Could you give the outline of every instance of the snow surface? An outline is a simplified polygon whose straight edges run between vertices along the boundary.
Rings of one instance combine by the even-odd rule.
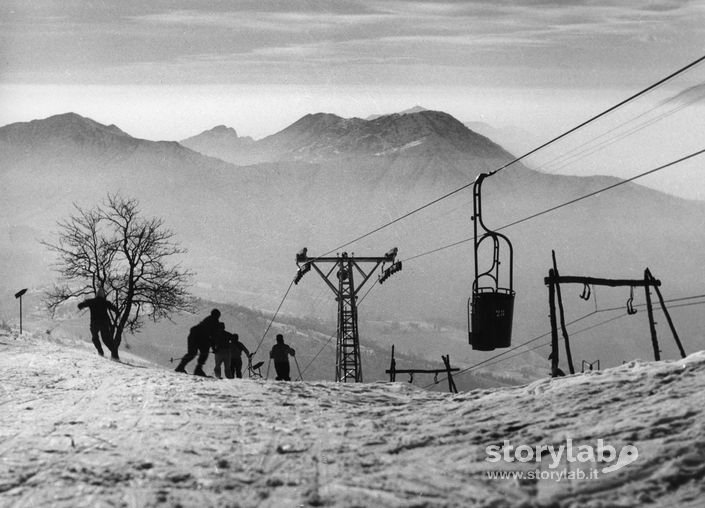
[[[337,384],[331,382],[287,383],[259,380],[222,380],[178,374],[124,353],[126,364],[98,357],[90,345],[78,340],[26,332],[21,336],[0,330],[0,506],[32,507],[127,506],[496,506],[703,506],[705,499],[705,352],[696,353],[683,360],[657,363],[633,362],[614,369],[537,382],[521,387],[467,392],[455,395],[424,391],[405,383]],[[594,445],[598,437],[618,448],[629,443],[639,449],[636,462],[592,480],[543,480],[489,479],[487,471],[549,468],[550,457],[537,464],[488,463],[486,447],[509,439],[513,446],[567,443]],[[564,462],[572,471],[589,466]]]

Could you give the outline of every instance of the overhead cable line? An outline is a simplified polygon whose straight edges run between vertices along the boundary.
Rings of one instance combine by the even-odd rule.
[[[531,155],[553,143],[588,125],[589,124],[609,114],[630,102],[639,97],[646,94],[662,85],[673,78],[694,67],[705,60],[705,55],[704,55],[662,79],[596,115],[532,150],[528,152],[520,157],[489,173],[490,175],[494,174],[519,161]]]
[[[677,76],[693,68],[705,60],[705,55],[704,55],[660,80],[594,116],[537,147],[490,172],[489,175],[495,174],[512,165],[517,163],[561,139],[569,135],[595,121],[611,113],[623,106],[639,97],[652,91]],[[474,185],[474,181],[466,184],[418,207],[388,222],[377,227],[370,231],[332,249],[321,256],[324,256],[341,249],[349,245],[372,235],[406,218],[456,194]]]
[[[486,366],[494,365],[501,362],[514,357],[521,355],[539,348],[549,346],[552,342],[547,342],[542,344],[541,344],[522,352],[516,354],[485,365]],[[675,308],[690,306],[701,305],[705,305],[705,301],[700,302],[694,302],[671,306],[668,307],[672,309]],[[600,325],[598,324],[576,332],[575,332],[570,335],[576,335],[583,332]],[[618,307],[620,308],[602,309],[595,312],[602,312],[618,310],[623,307]],[[603,324],[620,318],[625,316],[625,314],[612,318],[604,322]]]
[[[609,308],[597,309],[567,324],[567,325],[571,325],[592,315],[605,312],[611,312],[624,309],[624,306]],[[618,319],[627,315],[628,314],[623,314],[616,317],[611,318],[583,329],[571,333],[571,336],[576,335]],[[686,297],[674,298],[668,300],[664,300],[664,303],[683,301],[705,297],[705,294],[701,295],[695,295]],[[693,302],[678,305],[669,306],[669,308],[674,308],[698,305],[704,305],[705,301]],[[647,304],[638,304],[635,307],[645,306]],[[541,346],[550,345],[550,342],[541,345]],[[540,337],[548,336],[549,332]],[[524,352],[532,351],[534,349],[532,348]],[[520,344],[517,348],[521,347]],[[525,353],[523,352],[518,355]]]
[[[571,336],[579,335],[579,334],[601,326],[610,322],[615,321],[624,317],[629,314],[622,314],[617,316],[616,316],[574,332],[571,333]],[[514,357],[519,356],[539,348],[544,347],[551,345],[551,342],[549,341],[533,347],[526,350],[510,356],[485,365],[485,367],[496,364]],[[609,309],[610,310],[622,310],[622,307],[615,309]],[[604,309],[596,312],[604,312],[608,309]]]
[[[483,361],[468,367],[460,371],[454,375],[456,377],[485,364],[485,366],[492,365],[500,362],[529,352],[544,346],[550,345],[550,342],[544,343],[511,356],[502,359],[496,362],[491,361],[511,352],[517,350],[550,334],[550,331],[544,334],[536,337]],[[595,328],[627,316],[629,314],[620,314],[620,315],[610,318],[595,324],[572,333],[570,334],[573,336]],[[598,309],[582,316],[568,323],[568,326],[598,313],[606,312],[610,312],[623,309],[623,305],[621,307]],[[705,294],[678,298],[667,300],[664,303],[690,300],[705,297]],[[670,309],[689,306],[705,305],[705,300],[698,302],[692,302],[669,306]],[[435,382],[423,387],[427,389],[435,384]],[[439,382],[443,381],[444,379],[439,380]]]
[[[519,352],[513,355],[508,356],[497,360],[493,362],[485,364],[485,367],[487,367],[498,364],[504,361],[520,356],[529,352],[534,351],[543,347],[550,346],[552,342],[548,341],[537,345],[530,348],[524,351]]]
[[[511,227],[557,210],[596,195],[610,190],[643,177],[668,168],[702,154],[705,153],[705,148],[676,160],[644,172],[629,178],[608,186],[531,215],[500,227],[495,230],[498,231]],[[474,239],[471,237],[421,253],[406,259],[404,262],[408,262],[440,251],[466,243]],[[294,281],[292,280],[286,292],[255,351],[256,352],[259,348],[273,322],[290,291]],[[377,284],[372,284],[360,300],[359,304],[363,301]],[[516,349],[512,348],[494,357],[495,358]],[[597,310],[592,313],[618,309],[606,309],[599,311]],[[315,359],[320,353],[322,349],[314,358]],[[685,298],[697,298],[697,296]],[[676,307],[685,306],[684,304]],[[304,369],[304,373],[308,366]]]
[[[696,299],[701,298],[705,298],[705,294],[701,294],[699,295],[695,295],[683,297],[673,298],[665,300],[664,299],[664,303],[669,303],[678,302]]]
[[[705,304],[705,300],[700,302],[696,302],[684,303],[676,305],[669,306],[669,309],[673,309],[678,308],[693,306],[701,305]]]
[[[677,76],[693,68],[705,60],[704,55],[646,88],[570,129],[517,158],[490,172],[490,176],[528,157],[559,140],[597,120],[609,114],[637,98],[650,92]],[[472,186],[475,182],[470,182],[418,207],[370,231],[336,247],[322,254],[318,258],[328,255],[349,245],[374,234],[406,218],[456,194]],[[467,239],[409,258],[407,261],[464,243],[472,239]],[[527,220],[554,210],[550,209],[528,218],[522,220]],[[625,183],[650,173],[648,172],[621,183]],[[284,297],[282,304],[291,288],[291,283]],[[504,228],[520,223],[516,222],[505,226]],[[566,206],[579,199],[562,205]],[[650,171],[654,172],[667,166]],[[585,199],[588,195],[580,199]]]
[[[559,170],[600,150],[626,138],[670,116],[687,107],[687,104],[683,104],[669,110],[634,126],[612,138],[604,139],[598,143],[594,143],[599,139],[604,138],[623,127],[627,126],[642,117],[647,115],[650,111],[643,113],[632,119],[623,123],[616,127],[607,131],[600,135],[548,161],[541,164],[540,168],[546,171],[549,166],[551,172],[558,172]]]
[[[334,337],[336,336],[337,332],[328,338],[328,339],[314,356],[304,368],[301,373],[304,374],[309,367],[329,344]],[[377,284],[372,284],[367,290],[365,294],[362,296],[358,302],[359,306],[369,294],[373,288],[377,287]]]
[[[252,355],[257,353],[260,347],[272,325],[289,293],[294,284],[294,280],[292,279],[285,293],[276,310],[268,324],[262,337],[258,343],[253,354]]]
[[[530,156],[548,146],[616,110],[639,97],[646,94],[662,85],[677,76],[700,64],[705,59],[704,55],[653,84],[583,122],[524,154],[514,159],[489,173],[490,176],[495,174],[512,165]],[[330,250],[320,256],[325,256],[376,233],[406,218],[456,194],[472,186],[475,182],[470,182],[418,207],[356,238]],[[600,191],[602,192],[683,161],[696,155],[701,154],[704,150],[686,157],[614,185]],[[592,193],[585,196],[504,226],[502,229],[518,224],[593,195],[597,193]],[[257,352],[272,324],[288,295],[294,283],[292,280],[255,350]],[[470,240],[468,239],[434,250],[434,252],[455,246]],[[432,252],[428,252],[408,259],[414,259]]]
[[[304,368],[301,373],[303,375],[307,370],[310,366],[330,343],[333,338],[335,338],[337,333],[333,333],[328,339],[314,356],[308,363]]]
[[[358,301],[358,305],[360,305],[373,289],[374,288],[378,286],[378,283],[375,283],[371,285],[370,286],[360,300]]]
[[[498,358],[549,335],[550,331],[533,338],[525,342],[482,361],[465,368],[454,374],[454,377],[464,374]],[[574,335],[618,319],[627,315],[626,313],[619,316],[611,318],[587,328],[573,334]],[[597,312],[593,311],[565,324],[569,326],[596,314]],[[426,389],[436,384],[435,382],[422,387]],[[530,349],[521,353],[523,354],[532,351]],[[445,378],[439,380],[441,383]]]
[[[703,298],[705,298],[705,293],[700,295],[696,295],[684,297],[674,298],[664,300],[664,303],[684,302],[685,301]],[[669,306],[669,308],[676,308],[688,305],[696,305],[705,303],[705,302],[691,302],[691,303],[672,306]],[[598,312],[605,312],[617,310],[624,307],[623,305],[619,307],[615,307],[602,309],[595,311]],[[641,303],[633,305],[634,308],[646,307],[648,305],[645,303]],[[659,302],[657,310],[658,310],[662,307]]]
[[[535,337],[490,358],[459,371],[455,376],[463,374],[480,366],[490,366],[552,344],[549,342],[543,343],[513,355],[502,358],[495,362],[492,361],[534,342],[549,335],[550,331],[539,336]],[[612,312],[623,309],[624,306],[609,308],[597,309],[574,320],[567,323],[567,327],[587,318],[599,313]],[[573,336],[616,320],[626,316],[625,313],[571,333]],[[319,350],[303,369],[301,373],[304,375],[310,366],[330,343],[336,335],[335,333],[330,336]],[[705,294],[666,299],[663,303],[683,302],[701,298],[705,298]],[[692,302],[669,306],[671,309],[688,306],[705,305],[705,301]],[[363,300],[375,285],[372,285],[360,302]],[[638,304],[633,306],[638,308],[647,304]],[[435,382],[422,388],[427,388],[435,384]]]
[[[456,194],[467,188],[472,186],[474,182],[472,182],[462,186],[439,197],[396,218],[356,238],[338,246],[330,250],[321,256],[324,256],[341,249],[349,245],[372,235],[408,217]]]
[[[597,190],[544,210],[507,224],[495,229],[495,231],[500,231],[544,215],[588,198],[602,193],[665,169],[673,166],[705,153],[705,149],[700,150],[655,168]],[[405,263],[421,257],[472,241],[475,237],[469,237],[431,250],[415,255],[404,260]]]
[[[453,375],[457,376],[476,368],[504,355],[521,348],[529,344],[548,336],[551,332],[550,331],[535,337],[495,355],[478,363],[464,369]],[[595,314],[595,310],[578,318],[568,323],[567,326],[571,325],[587,318]],[[424,387],[425,389],[437,383],[435,382]]]
[[[547,209],[522,219],[516,221],[501,227],[497,231],[508,228],[513,226],[559,209],[604,192],[608,191],[625,184],[673,166],[705,153],[705,149],[700,150],[692,153],[681,158],[662,165],[658,167],[639,174],[603,188],[589,193],[556,206]]]
[[[322,352],[330,343],[332,339],[336,337],[337,332],[330,336],[327,340],[319,350],[303,369],[301,374],[304,374],[312,363],[313,363]],[[372,290],[374,288],[378,285],[373,283],[367,290],[364,295],[360,299],[357,304],[360,305]]]

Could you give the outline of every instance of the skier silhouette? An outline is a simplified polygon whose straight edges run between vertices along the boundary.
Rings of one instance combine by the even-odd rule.
[[[239,336],[236,332],[233,336],[233,339],[230,344],[231,358],[231,369],[228,378],[234,378],[233,373],[238,378],[242,378],[242,368],[243,364],[241,355],[243,351],[249,359],[250,353],[246,346],[239,341]]]
[[[295,356],[295,350],[286,344],[284,343],[283,334],[277,334],[276,339],[276,343],[272,348],[270,352],[270,358],[274,360],[274,364],[277,376],[276,380],[290,381],[290,366],[288,358],[289,355]]]
[[[230,345],[233,339],[233,334],[225,330],[225,323],[220,322],[213,343],[213,349],[215,356],[215,364],[214,371],[215,377],[221,379],[221,364],[224,368],[225,376],[229,378],[233,376],[230,375],[231,367],[231,347]]]
[[[187,353],[176,368],[175,372],[186,372],[185,367],[188,363],[198,355],[197,365],[194,371],[194,375],[203,376],[207,376],[203,370],[203,367],[208,357],[210,349],[220,326],[219,318],[221,314],[218,309],[213,309],[208,317],[204,319],[198,324],[191,328],[187,340]]]
[[[104,352],[99,339],[99,334],[102,338],[103,342],[111,353],[111,358],[117,360],[119,357],[114,345],[112,334],[112,328],[108,310],[118,313],[118,310],[114,304],[106,299],[105,291],[101,288],[98,288],[95,298],[87,299],[78,304],[78,309],[88,308],[90,312],[90,329],[92,341],[100,356],[104,356]]]

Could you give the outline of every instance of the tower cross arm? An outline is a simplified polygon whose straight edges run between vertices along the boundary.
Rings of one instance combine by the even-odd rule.
[[[356,258],[355,266],[361,273],[364,277],[361,283],[359,283],[355,289],[354,293],[357,294],[370,278],[376,270],[384,261],[378,259],[375,263],[374,267],[366,273],[361,269],[357,263],[357,259]]]
[[[384,256],[351,256],[344,252],[340,255],[334,256],[327,256],[313,257],[308,255],[307,248],[304,248],[296,254],[296,262],[299,267],[299,274],[295,282],[299,281],[305,272],[312,268],[316,271],[336,295],[339,296],[339,288],[329,279],[337,266],[342,270],[347,265],[349,270],[356,269],[363,278],[361,282],[354,287],[354,294],[357,294],[381,264],[385,263],[394,262],[398,253],[398,249],[394,247],[387,252]],[[326,274],[318,265],[328,263],[332,265],[330,270]],[[363,269],[362,264],[371,264],[372,262],[374,266],[368,270]]]
[[[321,263],[325,263],[329,262],[336,263],[342,260],[340,256],[333,257],[332,256],[326,257],[313,257],[303,256],[297,255],[297,263],[301,264],[309,262]],[[349,256],[348,258],[354,261],[359,263],[380,262],[387,262],[392,260],[386,256],[378,257],[367,257]]]
[[[318,272],[321,277],[330,288],[336,296],[339,296],[339,291],[337,287],[330,281],[330,275],[335,267],[334,265],[330,271],[326,274],[319,268],[315,262],[311,262],[311,266]]]
[[[395,247],[391,249],[383,256],[370,257],[366,256],[350,256],[346,253],[343,253],[342,256],[328,256],[312,257],[308,256],[307,248],[304,248],[296,254],[296,264],[303,264],[309,262],[316,262],[325,263],[329,262],[336,263],[340,262],[341,258],[348,258],[359,263],[371,263],[393,262],[399,250]]]
[[[597,286],[608,286],[612,287],[627,286],[637,287],[652,286],[661,286],[661,281],[657,279],[610,279],[590,277],[574,276],[566,276],[551,276],[543,278],[546,285],[553,283],[570,283],[585,284]]]

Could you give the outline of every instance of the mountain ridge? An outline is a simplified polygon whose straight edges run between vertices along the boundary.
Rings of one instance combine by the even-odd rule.
[[[85,155],[96,157],[106,156],[120,158],[143,149],[160,151],[175,150],[182,156],[205,156],[173,141],[153,141],[133,137],[113,124],[105,125],[76,113],[70,112],[27,122],[17,122],[0,127],[0,146],[4,146],[5,150],[22,149],[26,151],[31,150],[41,155],[47,149],[51,152],[49,156],[59,155],[70,158],[78,151]],[[71,145],[66,150],[66,143]]]
[[[313,162],[343,158],[393,156],[402,153],[420,156],[429,151],[444,151],[454,153],[457,157],[470,156],[510,160],[513,156],[488,138],[472,131],[448,113],[423,109],[419,111],[378,116],[372,119],[345,118],[329,113],[319,113],[307,114],[281,131],[246,145],[233,143],[233,139],[210,134],[213,129],[182,141],[186,146],[238,165],[286,160]],[[209,143],[193,141],[198,137],[209,138]]]

